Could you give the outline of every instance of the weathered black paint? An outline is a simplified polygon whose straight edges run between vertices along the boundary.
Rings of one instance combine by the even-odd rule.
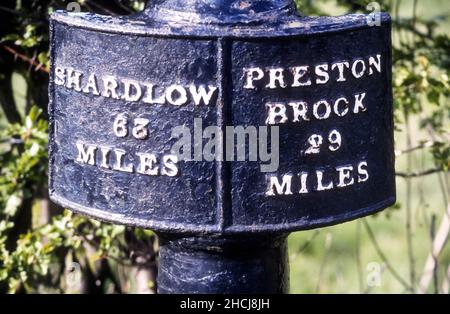
[[[285,254],[284,241],[277,240],[275,248],[270,246],[271,241],[247,254],[240,254],[261,236],[336,224],[376,212],[394,203],[395,199],[391,73],[390,17],[382,13],[380,26],[367,26],[366,15],[351,15],[340,17],[298,17],[291,0],[259,1],[202,1],[156,0],[143,13],[128,17],[112,17],[87,14],[53,13],[51,20],[51,50],[52,68],[50,88],[50,196],[54,201],[75,211],[111,222],[154,229],[164,235],[161,250],[160,292],[260,292],[257,281],[249,285],[239,281],[240,275],[258,276],[265,271],[272,273],[278,262],[282,276],[268,278],[262,288],[277,293],[285,290]],[[268,174],[259,172],[259,162],[212,162],[202,161],[180,162],[180,174],[176,178],[123,173],[75,163],[77,140],[120,147],[130,152],[147,151],[162,154],[168,152],[176,139],[170,137],[172,128],[183,124],[192,128],[194,118],[203,117],[203,127],[210,125],[264,125],[266,113],[264,103],[268,101],[284,101],[300,98],[313,103],[321,97],[333,98],[362,91],[370,92],[370,114],[313,122],[303,125],[288,123],[280,126],[280,167],[278,173],[296,173],[317,167],[327,170],[338,163],[345,164],[363,158],[371,163],[371,181],[346,189],[277,197],[266,197]],[[87,73],[92,72],[155,82],[162,86],[178,83],[183,84],[213,84],[220,90],[210,106],[184,106],[148,105],[87,95],[54,85],[54,68],[59,65],[72,67]],[[382,73],[368,80],[329,83],[325,86],[311,86],[306,89],[244,90],[242,68],[251,66],[270,67],[334,62],[376,54],[383,54]],[[345,142],[339,152],[304,158],[298,153],[312,131],[325,131],[338,126],[345,136]],[[117,114],[126,112],[130,117],[144,116],[151,120],[149,140],[139,141],[132,137],[118,138],[112,133],[112,125]],[[219,273],[228,267],[232,270],[216,281],[208,279],[212,286],[193,280],[204,272]],[[172,240],[175,234],[193,234],[211,238]],[[247,241],[238,246],[234,236],[244,235]],[[260,252],[278,251],[263,258]],[[218,252],[213,254],[212,243],[218,244]],[[190,265],[193,272],[179,272]],[[253,269],[259,263],[264,268]],[[228,286],[224,277],[232,281]],[[170,280],[174,275],[179,281]]]
[[[158,293],[257,293],[261,294],[272,293],[286,293],[289,289],[289,273],[287,255],[286,234],[278,237],[264,235],[266,236],[246,237],[239,236],[231,237],[206,237],[184,237],[164,236],[160,237],[158,288]]]

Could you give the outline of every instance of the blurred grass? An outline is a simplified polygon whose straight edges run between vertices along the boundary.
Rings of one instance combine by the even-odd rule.
[[[385,267],[366,231],[361,220],[335,226],[309,231],[297,232],[290,235],[289,242],[291,285],[291,293],[406,293],[405,289]],[[412,179],[412,200],[411,200],[414,254],[416,265],[416,276],[419,281],[427,257],[431,247],[431,240],[429,227],[431,214],[435,214],[437,218],[436,225],[437,230],[447,205],[439,186],[438,174],[428,176]],[[379,245],[392,266],[405,281],[409,282],[409,265],[405,222],[406,180],[397,177],[397,202],[401,205],[400,209],[389,208],[383,212],[365,219],[369,223]],[[450,12],[450,1],[446,0],[418,1],[417,11],[421,17],[426,18],[441,16]],[[433,168],[431,155],[418,151],[413,154],[413,170]],[[450,262],[450,249],[447,244],[439,259],[439,270],[441,279]],[[412,17],[413,1],[402,1],[400,9],[400,18]],[[404,150],[406,142],[402,124],[396,126],[401,130],[395,134],[396,142],[396,150]],[[412,134],[414,147],[422,139],[427,139],[426,135],[418,130],[418,121],[412,121],[411,129],[416,131]],[[380,286],[369,286],[374,265],[379,265],[381,269]],[[405,172],[406,154],[396,159],[396,170]],[[345,13],[332,4],[322,10],[338,15]],[[450,32],[450,20],[446,19],[439,28],[440,32]],[[298,252],[312,236],[314,239],[302,252]],[[360,258],[358,268],[358,249]]]
[[[372,288],[367,285],[367,280],[370,275],[369,263],[375,262],[382,266],[383,262],[376,252],[361,221],[355,221],[318,230],[319,234],[301,254],[296,252],[316,231],[295,232],[289,238],[289,246],[291,269],[291,293],[352,293],[365,292],[402,293],[407,291],[398,283],[389,271],[385,270],[381,273],[381,286]],[[413,213],[414,250],[416,258],[417,273],[420,275],[426,258],[430,248],[431,241],[424,215],[430,216],[433,211],[438,217],[442,217],[444,206],[441,194],[436,187],[436,179],[434,175],[413,181],[413,191],[422,190],[414,195],[412,203]],[[391,264],[404,279],[408,280],[409,273],[408,255],[406,250],[405,209],[388,209],[374,216],[366,218],[371,227],[379,245]],[[397,179],[397,197],[400,204],[405,198],[405,187],[404,180]],[[360,248],[361,279],[358,275],[358,268],[357,255],[358,223],[360,230],[359,236]],[[447,246],[441,259],[441,265],[447,266],[450,261],[450,252]],[[331,242],[328,251],[326,247],[327,236]],[[320,267],[324,267],[321,276]]]

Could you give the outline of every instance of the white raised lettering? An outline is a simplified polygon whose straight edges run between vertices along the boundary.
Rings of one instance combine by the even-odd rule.
[[[65,83],[65,68],[61,67],[55,67],[55,77],[54,81],[56,85],[64,85]]]
[[[333,189],[333,182],[331,181],[326,185],[324,185],[322,181],[323,181],[323,176],[324,172],[320,170],[316,170],[316,175],[318,183],[317,186],[317,191],[321,191]]]
[[[269,110],[268,111],[268,115],[265,123],[270,125],[280,123],[280,124],[285,123],[288,119],[287,115],[286,114],[286,108],[283,104],[277,103],[267,103],[266,106]],[[277,118],[279,118],[278,122]]]
[[[95,165],[96,161],[96,154],[97,146],[95,145],[89,144],[85,144],[77,141],[76,146],[78,150],[78,155],[76,161],[80,163],[90,164],[91,165]]]
[[[88,79],[88,82],[83,89],[83,92],[87,94],[91,92],[92,89],[92,94],[98,96],[99,94],[96,78],[94,74],[91,74]]]
[[[264,73],[262,69],[257,67],[253,68],[245,68],[243,69],[246,74],[246,81],[243,87],[243,88],[248,89],[255,89],[255,87],[253,83],[255,81],[260,80],[264,77]]]
[[[293,122],[298,122],[301,120],[299,119],[301,116],[302,120],[308,121],[310,119],[306,117],[307,111],[307,103],[302,101],[298,102],[292,102],[287,104],[292,107],[293,111],[293,117],[294,115]]]
[[[320,100],[313,105],[313,114],[316,119],[321,120],[329,118],[329,117],[331,113],[331,107],[329,103],[325,100]],[[325,110],[321,113],[319,113],[319,109],[321,105],[323,106]]]
[[[155,166],[157,162],[156,156],[154,154],[146,153],[139,153],[135,154],[138,155],[140,159],[139,167],[137,169],[137,173],[154,176],[154,175],[158,175],[158,169],[157,165]]]
[[[359,163],[357,168],[358,174],[358,181],[359,183],[367,181],[369,178],[369,174],[367,169],[368,165],[366,161],[363,161]]]
[[[134,168],[132,163],[125,165],[124,162],[124,156],[126,155],[126,151],[121,149],[114,148],[113,151],[115,155],[115,159],[116,161],[113,167],[114,170],[125,172],[132,173]]]
[[[291,187],[292,175],[287,175],[287,174],[282,176],[282,182],[280,185],[278,178],[275,176],[270,176],[269,181],[269,186],[267,192],[266,190],[266,195],[268,196],[283,195],[290,195],[292,194]]]
[[[371,75],[374,73],[373,70],[372,66],[374,66],[376,70],[380,73],[381,73],[381,55],[379,54],[377,54],[376,57],[377,58],[376,61],[374,57],[369,57],[369,75]]]
[[[309,71],[309,66],[295,66],[297,67],[292,67],[290,68],[293,75],[293,82],[291,86],[294,87],[303,86],[307,86],[311,85],[311,81],[309,78],[305,81],[300,81]]]
[[[197,88],[193,85],[192,84],[189,88],[191,94],[194,101],[195,105],[200,105],[200,104],[202,100],[205,105],[209,105],[210,101],[214,94],[217,89],[217,87],[209,85],[208,86],[208,93],[206,90],[205,86],[201,85]]]
[[[362,102],[366,95],[366,93],[361,93],[363,94],[356,94],[355,97],[355,103],[353,111],[356,115],[357,112],[358,114],[361,109],[362,112],[366,111],[367,108],[364,106]]]
[[[141,97],[142,95],[142,91],[141,87],[138,82],[133,80],[123,79],[122,81],[124,84],[124,93],[122,97],[124,100],[132,102],[138,101]],[[134,93],[133,95],[133,91],[134,89]]]
[[[119,97],[116,90],[118,86],[117,80],[112,76],[104,76],[103,78],[102,76],[103,86],[103,91],[101,95],[104,97],[119,99]]]
[[[359,78],[363,76],[365,72],[366,68],[366,66],[363,60],[359,59],[352,64],[352,73],[355,78]],[[357,69],[358,65],[362,65],[360,67],[360,70]]]
[[[177,175],[178,173],[178,169],[177,165],[178,161],[178,157],[175,155],[165,155],[162,160],[163,164],[162,171],[161,169],[161,174],[164,175],[172,177]]]
[[[73,88],[76,91],[81,91],[81,80],[82,72],[74,70],[71,68],[67,68],[67,76],[66,87],[69,89]]]
[[[326,84],[329,80],[328,68],[328,64],[324,63],[326,64],[321,64],[316,66],[315,68],[315,72],[318,77],[316,80],[316,84]]]
[[[269,83],[265,86],[268,88],[273,89],[277,88],[277,81],[279,87],[284,88],[286,87],[286,83],[284,81],[283,70],[284,72],[283,68],[276,68],[272,69],[269,69]]]
[[[349,110],[348,106],[349,102],[348,101],[345,97],[340,97],[342,98],[338,98],[334,103],[333,109],[335,114],[341,117],[345,116],[347,114]],[[344,104],[344,108],[343,110],[339,110],[339,105],[342,101]]]
[[[336,186],[340,188],[345,187],[351,185],[354,183],[354,179],[352,175],[353,167],[354,166],[338,166],[340,167],[336,167],[336,169],[339,173],[339,182]]]
[[[187,93],[184,87],[183,87],[179,85],[170,85],[166,90],[166,99],[169,103],[173,105],[178,106],[185,104],[188,100],[187,97]],[[174,96],[177,95],[178,93],[178,96]]]
[[[336,67],[338,69],[339,75],[336,81],[341,82],[346,81],[346,79],[344,75],[344,67],[349,68],[349,63],[345,61],[346,62],[339,62],[332,64],[331,70],[332,69],[333,71]]]

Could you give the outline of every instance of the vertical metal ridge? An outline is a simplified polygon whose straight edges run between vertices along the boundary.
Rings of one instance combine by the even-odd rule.
[[[49,114],[48,129],[49,134],[48,147],[48,179],[49,195],[52,195],[54,191],[53,182],[53,169],[52,165],[54,161],[54,146],[49,144],[55,141],[55,126],[54,107],[55,95],[54,76],[55,50],[55,21],[50,17],[49,27],[50,59],[49,88],[48,89],[48,101],[47,109]]]
[[[231,214],[230,167],[230,163],[226,161],[226,155],[225,134],[226,126],[229,121],[229,74],[229,54],[228,39],[224,38],[217,38],[217,77],[219,89],[217,115],[217,124],[220,128],[222,132],[222,160],[215,160],[216,180],[216,204],[218,219],[218,223],[220,231],[224,231],[227,226],[231,223]]]

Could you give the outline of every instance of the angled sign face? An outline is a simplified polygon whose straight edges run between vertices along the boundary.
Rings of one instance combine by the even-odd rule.
[[[335,224],[377,212],[395,202],[391,76],[390,18],[382,14],[380,26],[368,26],[365,15],[350,15],[337,18],[286,18],[269,27],[264,25],[235,27],[194,25],[177,28],[131,18],[100,17],[90,14],[74,14],[57,12],[51,18],[50,152],[50,195],[55,202],[81,213],[112,222],[149,228],[159,231],[221,233],[294,231]]]

